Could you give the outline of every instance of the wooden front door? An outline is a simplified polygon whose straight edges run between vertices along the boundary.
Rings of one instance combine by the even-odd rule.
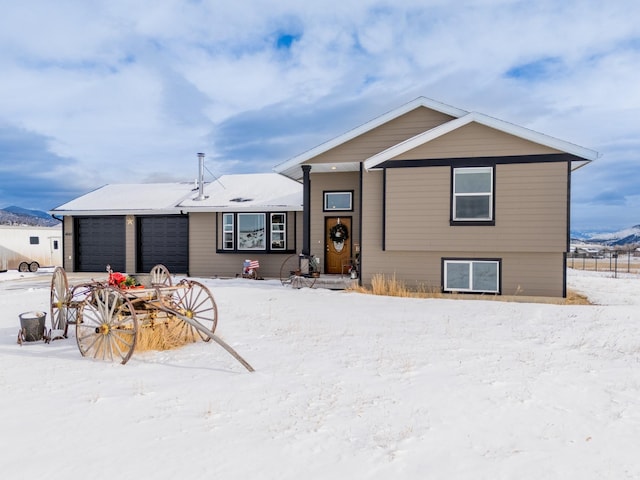
[[[352,240],[351,217],[325,217],[325,273],[330,274],[342,274],[342,265],[348,263],[348,259],[352,256],[351,251]],[[343,236],[346,231],[346,239],[342,241],[337,241]],[[336,239],[331,236],[332,232],[340,237]],[[336,227],[339,223],[342,227]]]

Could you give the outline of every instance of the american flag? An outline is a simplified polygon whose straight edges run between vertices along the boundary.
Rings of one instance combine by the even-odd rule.
[[[244,265],[246,268],[251,269],[257,269],[261,266],[260,265],[258,260],[245,260]]]

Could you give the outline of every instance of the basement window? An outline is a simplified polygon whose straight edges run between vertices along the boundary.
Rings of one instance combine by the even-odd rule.
[[[444,291],[449,292],[488,293],[500,293],[500,260],[470,259],[464,259],[446,260],[443,260],[443,278]]]

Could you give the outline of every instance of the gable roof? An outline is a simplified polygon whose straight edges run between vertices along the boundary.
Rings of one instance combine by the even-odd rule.
[[[501,120],[478,112],[471,112],[460,109],[423,97],[418,98],[316,147],[276,166],[273,170],[293,178],[301,178],[301,165],[307,161],[376,128],[417,108],[425,107],[445,114],[455,118],[449,121],[406,140],[365,160],[365,168],[370,169],[391,158],[453,131],[472,122],[478,123],[515,136],[571,154],[585,160],[573,162],[573,170],[599,157],[598,152]],[[342,170],[356,170],[360,167],[358,162],[342,165]],[[318,171],[318,166],[314,164],[314,169]],[[337,165],[339,172],[341,166]]]
[[[414,100],[369,121],[339,136],[290,159],[274,167],[274,171],[292,178],[301,178],[300,165],[306,161],[353,139],[420,107],[425,107],[456,118],[467,114],[470,112],[424,97],[419,97]]]
[[[145,215],[178,214],[190,212],[240,211],[302,211],[302,184],[291,179],[275,173],[264,174],[242,174],[224,175],[214,182],[205,184],[204,188],[205,200],[195,200],[199,193],[197,186],[191,183],[119,184],[106,185],[51,210],[50,214],[79,216],[84,215]]]
[[[366,169],[371,169],[388,160],[449,133],[473,122],[480,124],[529,141],[571,154],[585,160],[572,162],[572,169],[576,169],[599,157],[598,152],[519,126],[478,112],[471,112],[463,116],[440,125],[408,139],[385,150],[365,160],[364,165]]]

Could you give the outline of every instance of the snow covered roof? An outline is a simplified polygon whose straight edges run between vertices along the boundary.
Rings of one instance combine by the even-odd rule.
[[[51,210],[50,214],[65,215],[146,214],[176,213],[176,205],[183,199],[193,194],[194,183],[179,183],[120,184],[108,184]]]
[[[48,213],[59,215],[142,215],[186,213],[192,211],[243,211],[302,210],[302,187],[300,183],[275,173],[249,174],[225,175],[214,182],[205,184],[204,190],[205,200],[195,200],[199,192],[197,186],[193,183],[117,184],[106,185],[53,209]]]
[[[225,175],[204,187],[204,200],[196,200],[197,195],[186,198],[180,202],[179,207],[185,212],[210,211],[273,211],[277,210],[302,211],[303,199],[303,189],[302,184],[282,175],[274,173],[259,173],[255,174],[247,174]]]
[[[421,107],[428,108],[450,116],[454,118],[448,122],[413,137],[371,157],[365,161],[366,168],[372,168],[386,160],[448,133],[469,123],[476,122],[518,137],[568,153],[585,160],[574,162],[573,170],[599,157],[598,152],[504,121],[476,112],[470,112],[447,105],[425,97],[418,98],[316,147],[276,166],[274,171],[293,178],[302,178],[300,165],[309,160],[407,113]],[[333,165],[327,169],[340,171],[351,170],[356,171],[360,168],[358,162]],[[322,171],[323,165],[314,164],[314,171]]]

